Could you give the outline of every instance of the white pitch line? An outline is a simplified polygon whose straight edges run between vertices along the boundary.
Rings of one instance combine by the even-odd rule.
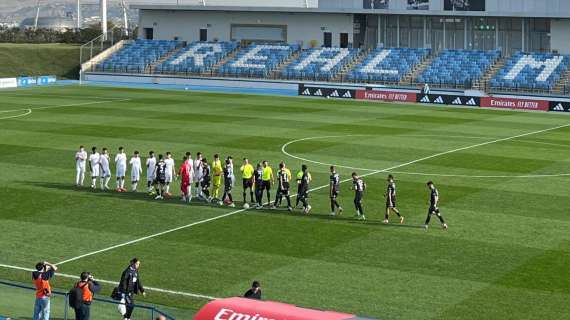
[[[79,106],[90,105],[107,103],[114,102],[118,102],[129,101],[133,99],[121,99],[119,100],[113,100],[99,101],[70,104],[51,106],[49,106],[30,108],[15,109],[9,110],[0,110],[0,113],[14,112],[28,110],[40,110],[66,107]]]
[[[78,260],[86,257],[105,252],[118,248],[150,239],[177,231],[217,220],[237,214],[246,211],[246,209],[240,209],[225,214],[191,223],[186,225],[174,228],[150,235],[119,244],[99,250],[94,251],[56,263],[56,265],[59,265]],[[383,169],[369,172],[360,176],[363,177],[396,169],[403,167],[419,162],[441,156],[482,146],[509,140],[531,135],[554,130],[570,126],[569,124],[531,132],[485,142],[441,152],[435,154]],[[328,187],[329,183],[309,190],[312,192]],[[352,178],[341,180],[341,183],[351,181]],[[305,138],[306,141],[311,138]]]
[[[19,111],[22,111],[27,110],[27,112],[22,114],[12,116],[0,117],[0,120],[12,119],[17,118],[23,117],[31,114],[32,112],[32,110],[30,109],[23,109]],[[2,112],[0,112],[0,113],[4,113]]]
[[[184,292],[180,291],[176,291],[165,289],[150,287],[145,286],[145,289],[152,291],[169,294],[197,298],[205,299],[210,300],[216,300],[220,298],[218,298],[206,295]],[[33,269],[22,267],[3,264],[0,264],[1,268],[11,269],[31,272],[36,271]],[[71,275],[63,273],[56,272],[56,276],[72,279],[79,279],[79,276]],[[118,285],[118,282],[114,281],[100,279],[96,278],[97,281],[102,283],[114,285]]]

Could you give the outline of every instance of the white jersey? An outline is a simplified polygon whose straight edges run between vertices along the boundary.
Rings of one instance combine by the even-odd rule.
[[[175,163],[174,159],[170,158],[168,158],[164,160],[164,161],[166,165],[165,169],[166,173],[165,171],[166,182],[169,183],[173,181],[173,173],[175,165]]]
[[[100,158],[101,158],[100,154],[96,152],[96,153],[90,155],[89,158],[90,163],[91,167],[92,175],[94,177],[99,176],[100,168]]]
[[[194,169],[194,177],[195,181],[200,181],[202,177],[203,173],[202,166],[202,161],[201,159],[198,159],[194,160],[193,171]]]
[[[87,154],[85,151],[79,151],[75,153],[76,167],[78,168],[85,169],[85,167],[88,155]]]
[[[116,169],[117,173],[117,177],[124,177],[126,172],[127,166],[127,157],[125,153],[118,153],[115,158]]]
[[[150,158],[149,157],[146,161],[147,173],[147,180],[149,181],[153,181],[155,177],[156,158],[154,157]]]
[[[187,160],[190,182],[191,184],[194,180],[194,162],[191,158]]]
[[[132,157],[130,160],[129,164],[131,165],[131,177],[133,181],[138,181],[140,177],[140,174],[142,174],[142,168],[141,161],[139,157]]]
[[[111,175],[110,166],[110,162],[109,155],[107,154],[103,154],[100,156],[101,176],[106,177],[110,177]]]

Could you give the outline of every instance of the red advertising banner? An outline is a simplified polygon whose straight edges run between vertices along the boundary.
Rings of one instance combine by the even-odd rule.
[[[389,91],[377,90],[356,90],[356,99],[365,100],[395,101],[408,102],[416,102],[417,94],[408,92]]]
[[[523,110],[530,110],[549,111],[549,102],[544,100],[538,100],[522,99],[510,98],[482,97],[481,100],[481,107],[494,108],[514,109]]]
[[[338,320],[359,319],[356,315],[349,314],[300,308],[295,306],[281,303],[241,298],[229,298],[225,299],[215,300],[205,306],[195,315],[194,320],[317,320]]]

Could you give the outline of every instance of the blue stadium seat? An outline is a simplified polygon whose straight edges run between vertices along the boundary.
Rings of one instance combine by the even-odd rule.
[[[500,56],[500,51],[487,51],[473,50],[451,49],[447,49],[442,51],[424,71],[424,72],[415,79],[420,83],[438,84],[444,86],[469,86],[472,82],[480,79],[491,66]]]
[[[212,67],[238,47],[237,42],[192,42],[184,48],[162,63],[158,66],[156,71],[161,73],[174,72],[181,72],[202,73],[211,71]]]
[[[570,56],[547,53],[529,53],[517,52],[506,62],[504,66],[489,83],[491,87],[496,88],[532,89],[546,91],[552,90],[568,68],[570,61]]]
[[[398,82],[407,74],[412,71],[414,67],[426,58],[430,54],[430,49],[395,48],[378,48],[373,51],[360,63],[349,72],[348,79],[354,81],[363,81],[372,82],[376,81],[393,82]]]
[[[127,44],[101,63],[97,65],[97,70],[119,72],[142,72],[151,64],[163,57],[182,44],[180,41],[170,40],[153,40],[137,39],[136,41]]]
[[[262,78],[267,77],[277,68],[289,59],[291,55],[300,50],[300,45],[278,44],[253,44],[238,52],[234,58],[226,63],[217,70],[220,75],[251,77],[258,77]]]
[[[286,67],[282,72],[282,76],[287,78],[300,79],[325,80],[330,80],[335,77],[349,64],[354,61],[361,49],[335,48],[314,48],[303,52],[300,57]]]

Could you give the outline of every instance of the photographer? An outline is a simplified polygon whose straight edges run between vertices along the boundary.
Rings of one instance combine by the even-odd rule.
[[[32,277],[36,290],[36,297],[33,315],[33,320],[49,320],[50,312],[50,299],[52,291],[49,281],[54,275],[57,270],[56,266],[46,261],[37,263],[35,267],[36,271],[32,272]]]
[[[100,291],[101,287],[97,281],[95,281],[91,273],[87,272],[82,272],[80,276],[80,281],[75,284],[75,288],[81,289],[82,293],[82,300],[80,304],[74,308],[76,317],[74,318],[77,320],[89,320],[90,316],[90,309],[94,294]]]
[[[118,290],[121,295],[121,302],[125,304],[125,313],[121,312],[125,320],[129,320],[131,316],[134,309],[134,295],[139,293],[145,296],[146,294],[139,275],[140,262],[137,258],[133,258],[130,262],[130,264],[124,271],[121,276],[121,279],[118,288]]]

